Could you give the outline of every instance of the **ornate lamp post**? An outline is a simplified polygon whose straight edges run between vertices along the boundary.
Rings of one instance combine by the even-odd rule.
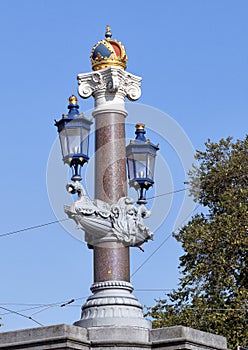
[[[88,159],[88,153],[84,151],[88,141],[84,144],[82,140],[88,140],[89,122],[82,124],[84,131],[75,131],[70,139],[69,125],[72,121],[76,126],[79,118],[69,117],[70,123],[65,123],[64,119],[56,123],[60,136],[63,158],[66,163],[73,167],[74,173],[72,177],[73,183],[67,185],[67,190],[74,193],[78,192],[78,198],[71,206],[65,206],[65,211],[85,233],[85,240],[93,250],[94,260],[94,282],[91,288],[92,294],[82,307],[81,319],[74,324],[83,327],[111,326],[134,326],[148,328],[152,327],[150,321],[144,319],[141,305],[132,293],[133,287],[130,282],[130,270],[129,247],[134,246],[139,247],[154,236],[142,221],[151,214],[143,205],[144,199],[142,190],[139,202],[140,206],[136,207],[133,199],[127,196],[125,120],[127,113],[124,102],[125,97],[133,101],[138,99],[141,93],[140,88],[141,78],[125,72],[127,59],[125,48],[119,41],[111,39],[112,35],[108,25],[104,40],[98,42],[93,48],[91,54],[91,60],[93,72],[78,75],[78,92],[83,99],[93,96],[95,103],[95,108],[92,114],[95,119],[95,200],[89,199],[83,187],[79,182],[80,178],[77,168],[74,164],[82,166]],[[148,188],[153,182],[154,159],[157,148],[144,139],[144,128],[136,131],[136,140],[128,149],[129,178],[132,184],[139,183],[140,188]],[[78,103],[70,103],[68,107],[74,113]],[[138,170],[139,160],[142,154],[146,160],[142,160],[143,168]],[[137,171],[144,171],[144,175],[137,175]],[[131,171],[131,162],[135,170]],[[139,148],[139,157],[136,153]]]
[[[154,175],[155,161],[156,153],[158,149],[158,145],[153,145],[148,138],[147,140],[144,133],[146,133],[144,124],[141,123],[136,125],[136,136],[135,140],[131,140],[129,144],[126,149],[127,155],[128,175],[129,181],[130,186],[133,187],[140,192],[139,198],[137,202],[139,204],[147,204],[146,197],[144,191],[147,191],[154,183]]]

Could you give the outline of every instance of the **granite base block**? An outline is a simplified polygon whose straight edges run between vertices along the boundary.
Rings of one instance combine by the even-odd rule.
[[[8,332],[0,332],[0,350],[95,350],[122,350],[126,349],[131,350],[151,349],[164,350],[227,350],[226,340],[224,337],[181,326],[170,327],[152,330],[140,327],[127,327],[111,326],[84,328],[71,325],[62,324],[53,326],[34,328]]]

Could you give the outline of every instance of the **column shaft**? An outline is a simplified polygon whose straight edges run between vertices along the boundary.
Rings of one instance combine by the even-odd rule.
[[[96,125],[95,141],[95,198],[100,199],[109,203],[112,204],[117,202],[119,198],[126,196],[126,153],[125,146],[126,148],[125,133],[125,115],[112,112],[108,113],[102,113],[98,115],[95,115],[95,127]]]
[[[95,198],[102,200],[110,204],[116,203],[121,197],[126,196],[126,179],[125,122],[125,118],[123,114],[114,112],[95,114],[96,131],[95,138]],[[123,246],[123,244],[115,242],[101,244],[94,247],[94,282],[99,282],[111,280],[115,280],[130,281],[129,247]]]

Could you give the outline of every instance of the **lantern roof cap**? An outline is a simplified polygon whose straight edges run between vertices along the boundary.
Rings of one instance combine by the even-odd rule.
[[[157,152],[155,151],[159,150],[159,144],[156,145],[151,142],[149,138],[148,140],[145,135],[146,134],[145,125],[144,123],[137,123],[135,127],[136,129],[135,133],[136,135],[135,139],[134,140],[130,140],[130,144],[126,147],[131,151],[131,150],[133,146],[136,148],[141,148],[148,147],[145,149],[149,150],[147,149],[154,150],[151,152]]]

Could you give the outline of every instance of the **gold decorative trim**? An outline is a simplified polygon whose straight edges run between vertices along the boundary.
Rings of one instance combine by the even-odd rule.
[[[76,96],[75,95],[71,95],[68,99],[69,104],[75,104],[75,106],[78,102],[78,100]]]
[[[145,124],[141,123],[137,123],[139,124],[136,124],[135,128],[136,126],[136,130],[144,130],[145,126]]]

